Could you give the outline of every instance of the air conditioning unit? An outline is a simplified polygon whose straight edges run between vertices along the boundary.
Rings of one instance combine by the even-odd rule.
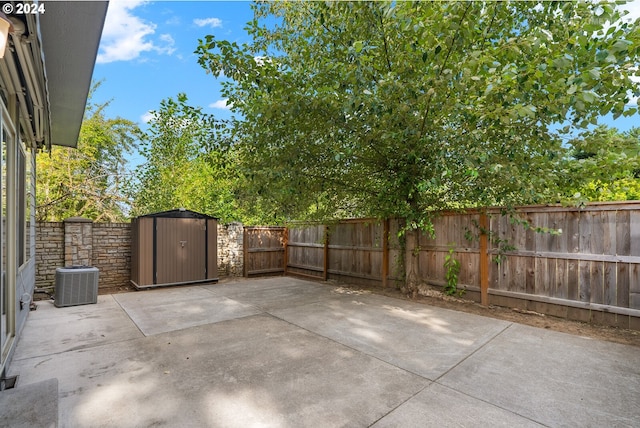
[[[97,303],[99,270],[95,267],[83,266],[70,266],[56,269],[55,293],[54,305],[57,307],[62,307]]]

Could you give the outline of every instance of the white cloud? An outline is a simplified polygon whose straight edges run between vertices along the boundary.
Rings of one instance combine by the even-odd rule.
[[[139,118],[145,123],[149,123],[155,116],[153,112],[152,111],[148,111]]]
[[[154,49],[157,52],[161,54],[166,54],[170,55],[174,53],[176,49],[175,46],[175,41],[170,34],[163,34],[158,38],[166,44],[163,46],[155,46]]]
[[[127,1],[114,1],[110,2],[103,31],[100,49],[96,63],[108,63],[118,61],[127,61],[136,59],[143,53],[152,51],[161,54],[172,54],[175,50],[173,38],[167,34],[162,34],[156,42],[152,38],[157,28],[154,23],[145,21],[141,18],[133,14],[133,10],[147,2],[140,0],[129,0]]]
[[[211,26],[209,27],[213,28],[221,28],[222,26],[222,22],[219,18],[211,17],[212,18],[194,19],[193,23],[199,27]]]
[[[181,25],[182,21],[180,17],[178,16],[172,16],[172,17],[165,21],[165,23],[166,25],[177,26]]]
[[[220,99],[222,100],[218,100],[208,106],[211,108],[228,110],[232,107],[232,103],[228,103],[228,99]]]

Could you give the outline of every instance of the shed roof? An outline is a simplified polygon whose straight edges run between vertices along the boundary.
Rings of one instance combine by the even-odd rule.
[[[137,217],[140,218],[152,217],[159,218],[185,218],[208,219],[213,219],[217,220],[218,218],[210,216],[206,214],[200,213],[182,208],[176,209],[154,213],[144,215]]]

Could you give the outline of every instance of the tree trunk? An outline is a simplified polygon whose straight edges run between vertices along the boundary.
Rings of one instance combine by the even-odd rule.
[[[404,292],[410,295],[414,298],[416,298],[418,294],[418,289],[419,281],[417,271],[418,258],[417,243],[417,239],[418,231],[414,229],[406,231],[405,267],[406,271],[405,288]]]

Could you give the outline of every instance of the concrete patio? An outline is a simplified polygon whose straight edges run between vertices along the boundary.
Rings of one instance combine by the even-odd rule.
[[[277,277],[199,286],[186,286],[98,297],[98,304],[56,309],[51,301],[38,302],[38,311],[31,312],[8,374],[19,375],[17,388],[0,393],[0,426],[23,427],[268,427],[300,427],[551,426],[640,426],[640,349],[634,347],[593,340],[372,294],[359,293],[339,287],[287,277]]]

